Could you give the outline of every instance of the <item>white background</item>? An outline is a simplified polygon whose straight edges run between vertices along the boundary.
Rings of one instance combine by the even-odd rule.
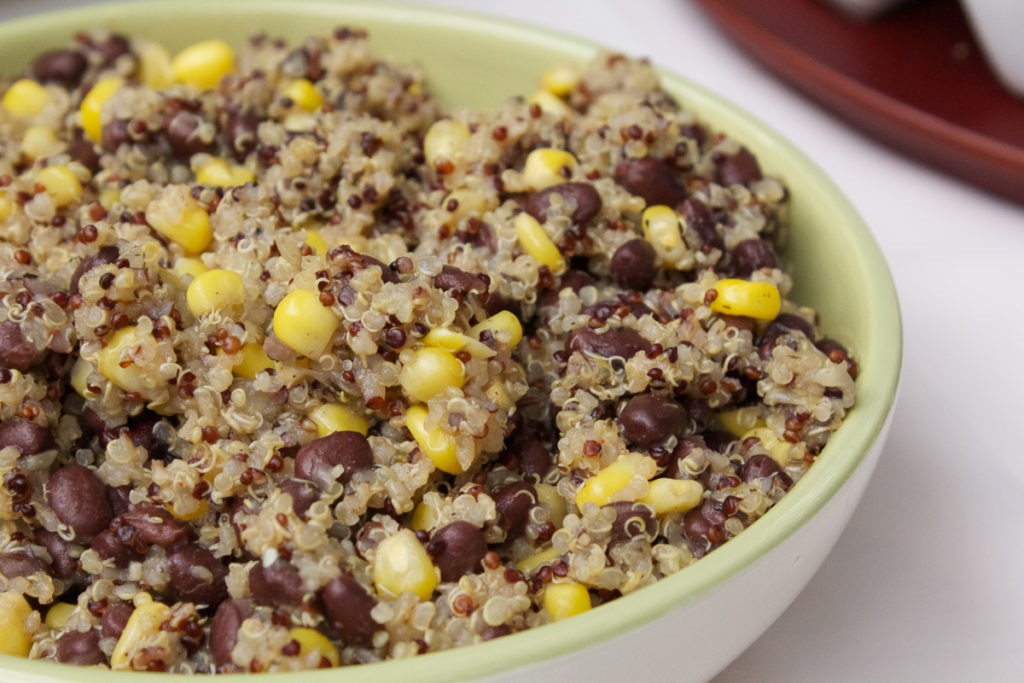
[[[707,87],[746,108],[795,143],[832,177],[866,219],[892,268],[899,293],[905,329],[903,385],[890,440],[865,497],[831,556],[803,593],[771,629],[719,677],[715,682],[888,681],[1024,681],[1024,531],[1024,361],[1019,351],[1024,339],[1024,209],[924,167],[875,143],[793,91],[725,39],[694,5],[686,0],[573,1],[559,0],[428,0],[433,4],[454,6],[511,17],[574,34],[653,61]],[[9,0],[0,4],[0,18],[67,5],[57,0]],[[671,680],[673,671],[647,671],[637,662],[640,680]],[[579,680],[602,680],[600,671],[580,673]]]

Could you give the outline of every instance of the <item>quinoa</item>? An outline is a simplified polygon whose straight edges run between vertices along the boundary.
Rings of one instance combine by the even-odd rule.
[[[843,346],[819,332],[814,311],[787,298],[793,281],[781,268],[789,191],[741,143],[694,116],[662,89],[649,62],[605,53],[528,98],[512,97],[494,112],[440,109],[418,67],[385,63],[371,54],[365,32],[344,28],[294,47],[260,34],[215,71],[219,45],[199,45],[205,85],[155,43],[99,31],[79,34],[69,47],[38,56],[26,75],[0,83],[0,405],[0,650],[10,654],[111,668],[175,672],[288,671],[407,657],[505,636],[599,606],[687,567],[758,520],[802,477],[855,401],[856,364]]]

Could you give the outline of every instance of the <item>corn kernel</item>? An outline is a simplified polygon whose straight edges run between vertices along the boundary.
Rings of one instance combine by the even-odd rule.
[[[50,102],[50,95],[43,86],[29,79],[21,79],[12,84],[3,97],[2,104],[6,109],[17,116],[24,117],[30,117],[39,113]]]
[[[555,622],[582,613],[591,609],[592,605],[589,593],[586,587],[571,580],[549,584],[543,593],[543,607]]]
[[[55,206],[62,207],[79,200],[83,192],[81,184],[73,172],[64,165],[55,165],[43,169],[36,175],[36,183],[41,185],[45,188],[45,192],[50,196]]]
[[[196,179],[198,183],[222,187],[235,187],[254,181],[254,174],[248,169],[243,166],[230,165],[222,159],[213,158],[196,171]]]
[[[117,202],[120,201],[120,190],[115,187],[106,187],[99,193],[99,202],[101,206],[109,211],[112,206]]]
[[[254,379],[258,373],[275,368],[275,364],[264,351],[261,344],[253,343],[249,343],[242,346],[240,353],[241,361],[233,367],[233,373],[238,376],[249,379]]]
[[[501,410],[507,410],[513,406],[515,402],[505,387],[504,382],[500,379],[488,386],[485,392],[487,399],[493,403]]]
[[[434,508],[421,501],[413,511],[410,523],[411,528],[416,531],[425,531],[433,528],[438,524],[439,520],[438,516]]]
[[[225,42],[218,40],[208,40],[193,45],[180,52],[172,61],[172,68],[175,80],[195,86],[201,89],[212,89],[217,87],[224,76],[234,71],[234,55],[232,50]]]
[[[752,437],[758,438],[771,457],[783,468],[802,460],[807,448],[801,443],[790,443],[778,437],[773,430],[767,427],[760,427],[749,430],[742,436],[743,440]]]
[[[44,622],[48,627],[54,630],[59,630],[66,627],[77,605],[63,602],[55,602],[47,611]]]
[[[662,515],[672,512],[685,512],[691,510],[701,502],[703,489],[699,482],[691,480],[683,480],[667,478],[653,479],[649,484],[649,491],[647,495],[639,499],[640,502],[651,506],[657,515]]]
[[[560,553],[553,547],[539,551],[531,555],[516,563],[516,568],[525,574],[528,574],[543,564],[554,561],[560,557]]]
[[[429,411],[422,405],[413,405],[406,411],[406,425],[423,453],[433,462],[438,469],[450,474],[460,474],[464,471],[456,456],[456,445],[453,437],[439,428],[429,429],[424,425]]]
[[[495,356],[496,352],[481,342],[468,336],[447,328],[433,328],[423,339],[425,346],[440,348],[453,352],[464,350],[475,358],[489,358]]]
[[[576,69],[567,65],[553,65],[545,70],[542,75],[540,83],[542,88],[553,95],[560,97],[567,95],[577,86],[580,80],[580,75]]]
[[[142,393],[147,388],[141,379],[139,370],[132,364],[122,367],[121,363],[125,354],[141,342],[135,326],[127,326],[117,331],[113,334],[104,348],[99,351],[97,363],[99,371],[114,384],[124,390]]]
[[[465,371],[461,362],[445,349],[429,346],[416,351],[412,358],[403,366],[399,378],[400,384],[407,394],[418,401],[427,401],[451,387],[461,388],[465,379]]]
[[[273,327],[276,334],[283,342],[299,354],[317,359],[330,342],[339,324],[337,316],[320,302],[318,294],[308,290],[296,290],[285,296],[276,308],[273,319]]]
[[[527,157],[524,165],[523,174],[525,181],[535,190],[540,190],[566,182],[570,179],[572,171],[578,165],[575,157],[567,151],[550,148],[534,149]]]
[[[85,398],[95,398],[96,394],[89,390],[87,379],[90,373],[96,369],[93,364],[79,357],[71,369],[70,380],[71,385],[79,395]]]
[[[186,300],[191,313],[198,318],[212,311],[244,304],[244,283],[242,277],[233,271],[221,269],[215,269],[206,271],[195,277],[189,285],[186,292]]]
[[[711,310],[717,313],[750,317],[759,320],[773,320],[778,316],[781,304],[780,293],[774,284],[762,282],[752,282],[736,279],[722,279],[713,287],[717,295],[710,305]]]
[[[427,162],[432,167],[442,160],[452,160],[461,150],[471,135],[469,128],[464,124],[448,119],[444,119],[435,122],[428,130],[424,137],[424,155]]]
[[[309,112],[315,111],[321,107],[323,103],[323,97],[316,89],[313,83],[305,79],[299,79],[290,83],[283,91],[283,95],[291,100],[302,109]]]
[[[514,219],[514,225],[519,243],[525,251],[542,265],[547,266],[553,274],[558,274],[565,269],[565,261],[557,247],[552,241],[538,221],[526,212],[521,212]]]
[[[171,609],[163,603],[153,601],[135,608],[128,620],[115,646],[110,661],[111,669],[124,669],[130,667],[131,659],[131,653],[133,646],[142,641],[150,638],[160,630],[160,625],[170,617]]]
[[[680,231],[679,216],[672,208],[662,205],[656,205],[646,208],[642,215],[642,224],[645,236],[648,241],[666,251],[671,251],[682,245],[682,236]]]
[[[180,520],[189,522],[197,520],[204,516],[209,510],[209,505],[205,499],[195,499],[195,505],[189,506],[187,510],[182,506],[172,503],[165,504],[165,508],[176,518]]]
[[[406,591],[412,593],[425,601],[430,599],[438,582],[437,572],[427,552],[414,533],[408,529],[402,529],[393,535],[380,542],[373,560],[373,579],[378,592],[389,597],[397,597]]]
[[[642,472],[650,471],[650,476],[654,475],[654,469],[646,466],[651,458],[633,453],[629,453],[620,456],[597,474],[586,480],[577,493],[576,499],[577,505],[581,510],[585,503],[592,502],[600,506],[609,503],[614,495],[630,484],[636,476]]]
[[[738,438],[751,429],[766,426],[764,421],[759,416],[760,411],[756,405],[747,407],[728,410],[718,412],[717,417],[719,421],[725,429]]]
[[[483,195],[476,191],[460,188],[452,191],[443,198],[440,205],[449,213],[445,222],[454,225],[465,219],[472,217],[478,218],[485,212],[493,207]]]
[[[28,157],[33,160],[47,157],[52,155],[59,151],[61,146],[58,142],[52,129],[41,126],[35,126],[27,129],[24,134],[21,144],[21,151]]]
[[[146,86],[153,89],[161,89],[170,86],[174,81],[174,72],[169,53],[163,46],[156,43],[148,43],[139,50],[139,80]]]
[[[213,239],[213,235],[209,220],[209,216],[206,211],[193,202],[189,202],[176,213],[167,206],[155,206],[159,203],[153,201],[146,212],[146,220],[156,231],[172,241],[178,243],[190,254],[197,254],[203,252],[209,246]]]
[[[21,593],[12,591],[0,594],[0,654],[21,657],[27,657],[31,648],[32,642],[31,635],[25,631],[25,621],[33,610]]]
[[[540,90],[527,97],[527,103],[531,104],[535,104],[544,112],[559,118],[566,118],[574,112],[565,102],[549,92],[544,90]]]
[[[101,142],[102,134],[102,125],[101,114],[104,103],[108,100],[124,85],[124,81],[118,78],[104,78],[96,83],[90,90],[88,94],[84,97],[80,106],[81,118],[81,125],[88,138],[95,142]]]
[[[289,635],[301,646],[297,657],[306,658],[310,653],[317,652],[329,661],[332,667],[337,667],[341,661],[337,650],[327,637],[314,629],[302,627],[290,628]]]
[[[329,248],[326,242],[318,232],[311,230],[307,230],[307,237],[304,243],[310,246],[318,256],[326,256]]]
[[[490,331],[498,340],[506,341],[513,349],[523,337],[523,329],[521,323],[515,315],[508,311],[500,311],[471,328],[470,333],[473,337],[478,339],[483,331]]]
[[[369,426],[366,419],[348,407],[337,403],[321,404],[308,415],[316,423],[318,430],[318,436],[323,437],[341,431],[356,431],[366,436]]]
[[[204,273],[210,271],[199,258],[189,257],[178,257],[175,261],[171,271],[180,278],[187,276],[197,278]]]
[[[565,499],[560,494],[555,486],[544,483],[538,483],[534,485],[537,493],[538,502],[547,506],[549,519],[556,528],[560,528],[567,512],[567,507]]]
[[[14,211],[14,204],[9,197],[6,191],[0,189],[0,221],[4,220]]]

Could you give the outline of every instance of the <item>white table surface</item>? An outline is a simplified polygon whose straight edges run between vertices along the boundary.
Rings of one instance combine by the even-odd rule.
[[[1024,338],[1024,207],[1004,201],[892,152],[844,124],[792,90],[726,40],[688,0],[511,0],[424,0],[430,4],[454,6],[506,16],[568,32],[653,61],[715,91],[752,112],[794,142],[832,177],[866,219],[892,268],[900,298],[905,336],[902,389],[888,445],[859,509],[820,572],[775,625],[717,679],[716,683],[831,681],[1024,681],[1024,432],[1024,400],[1016,383],[1024,381],[1024,363],[1015,356]],[[0,5],[0,18],[71,5],[68,0],[7,0]],[[672,680],[672,671],[644,671],[641,680]],[[580,680],[601,680],[601,672],[581,672]],[[974,353],[980,359],[972,371],[963,370]],[[982,343],[990,339],[1003,340],[996,349]]]

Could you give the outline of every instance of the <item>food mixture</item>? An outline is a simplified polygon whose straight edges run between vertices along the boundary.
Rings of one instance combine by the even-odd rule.
[[[117,669],[181,672],[300,670],[401,658],[493,639],[579,614],[680,571],[756,522],[802,476],[855,401],[856,365],[839,343],[818,333],[814,312],[787,299],[792,280],[780,267],[788,191],[743,145],[698,119],[661,89],[651,64],[613,54],[543,73],[537,93],[508,99],[496,112],[441,111],[419,69],[377,60],[363,31],[343,28],[295,46],[260,35],[238,51],[219,41],[201,42],[174,56],[154,42],[101,32],[83,33],[0,84],[0,632],[0,653]]]

